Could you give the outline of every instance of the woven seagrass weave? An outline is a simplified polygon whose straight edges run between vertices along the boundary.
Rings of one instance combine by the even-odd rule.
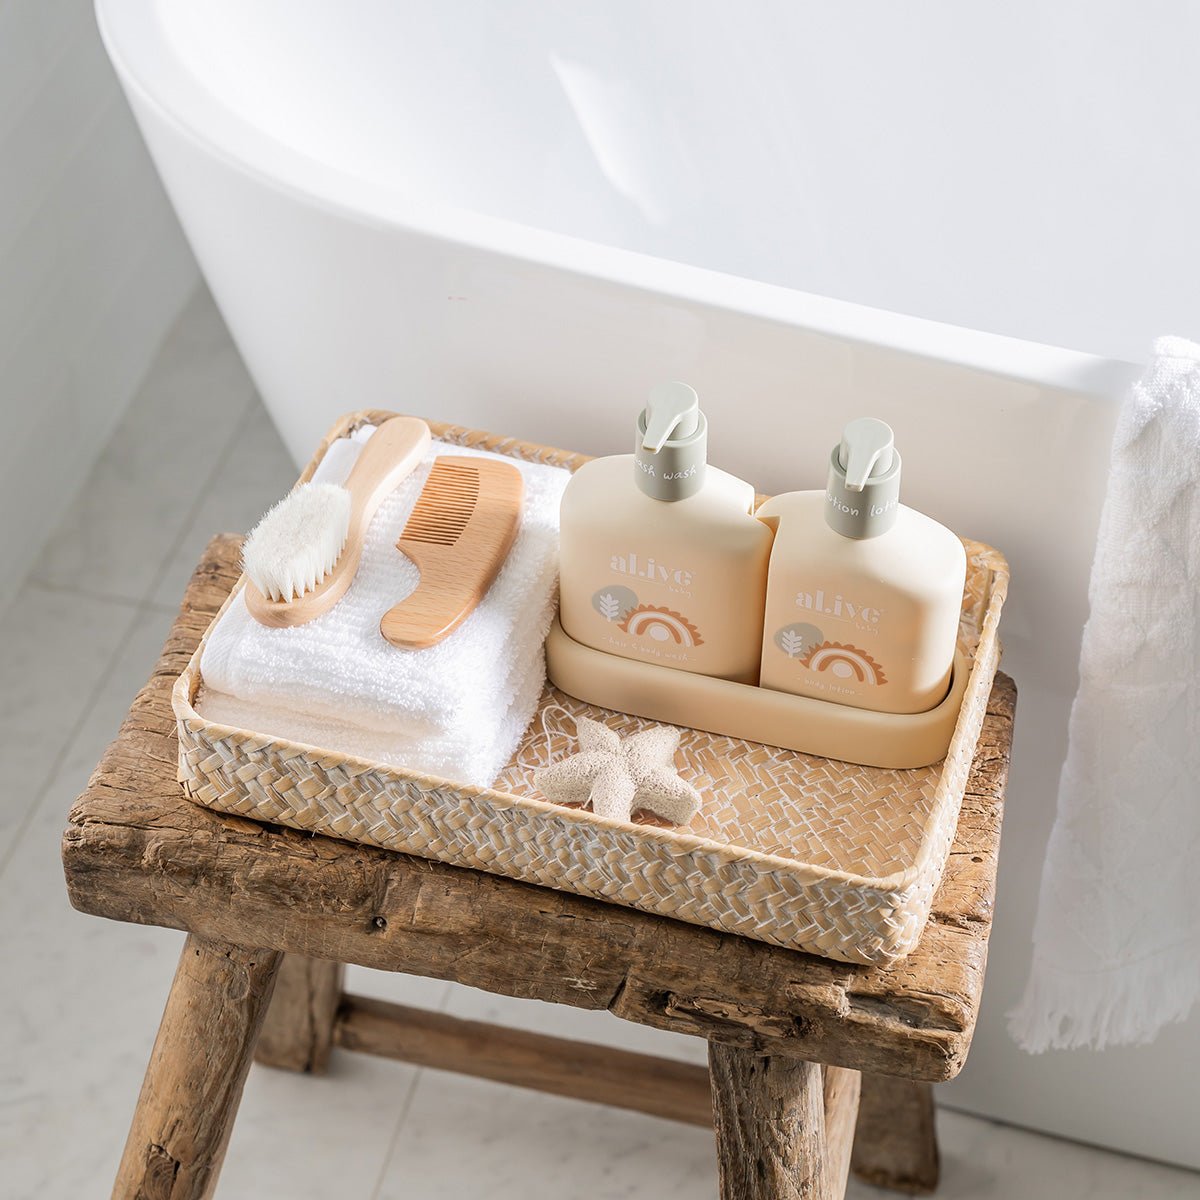
[[[573,715],[586,714],[626,734],[649,722],[575,701],[549,686],[518,750],[491,790],[475,788],[207,722],[196,710],[203,642],[173,690],[179,734],[181,781],[194,800],[216,809],[468,866],[847,961],[879,964],[903,956],[916,946],[945,864],[999,656],[997,629],[1008,579],[1006,560],[989,546],[967,541],[968,570],[959,644],[972,658],[971,674],[949,752],[943,762],[916,770],[889,770],[859,766],[687,729],[677,758],[682,774],[704,793],[702,810],[685,830],[615,822],[547,803],[533,784],[533,771],[573,748]],[[585,457],[452,426],[433,425],[435,436],[451,442],[575,469]],[[302,478],[308,478],[330,442],[368,420],[377,422],[393,414],[366,411],[343,418],[331,431]]]

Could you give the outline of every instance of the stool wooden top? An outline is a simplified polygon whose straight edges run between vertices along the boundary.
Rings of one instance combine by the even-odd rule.
[[[118,920],[176,928],[238,944],[456,981],[494,992],[610,1011],[630,1021],[827,1064],[930,1081],[952,1078],[966,1059],[982,991],[1016,694],[1011,678],[997,675],[947,870],[921,942],[912,956],[883,969],[827,960],[577,896],[422,859],[219,814],[188,801],[176,780],[176,740],[170,688],[238,576],[241,538],[222,534],[206,547],[156,668],[70,814],[62,846],[70,902],[83,912]]]

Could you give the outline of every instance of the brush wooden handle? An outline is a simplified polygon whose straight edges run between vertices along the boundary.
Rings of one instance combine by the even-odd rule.
[[[245,586],[246,603],[251,615],[262,624],[277,628],[297,626],[308,622],[332,608],[348,589],[357,571],[367,529],[380,504],[427,456],[432,436],[425,421],[412,417],[394,417],[381,424],[363,446],[343,486],[351,493],[351,509],[346,543],[334,567],[316,587],[289,601],[277,601],[266,596],[248,579]]]
[[[519,528],[525,483],[518,469],[508,463],[464,456],[435,460],[469,467],[479,472],[479,492],[475,507],[460,536],[450,545],[401,536],[396,546],[421,570],[417,589],[383,616],[379,630],[387,641],[400,648],[421,649],[438,643],[456,629],[482,600],[508,554]]]

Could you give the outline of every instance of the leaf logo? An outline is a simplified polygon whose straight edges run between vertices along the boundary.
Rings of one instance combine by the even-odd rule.
[[[808,623],[798,623],[785,626],[777,630],[774,636],[774,642],[789,659],[799,659],[805,656],[809,648],[823,640],[823,635],[817,627]]]
[[[612,585],[595,593],[592,597],[592,606],[604,620],[610,623],[619,623],[638,603],[638,598],[631,589],[618,585]]]
[[[783,631],[780,637],[780,647],[789,658],[796,658],[803,650],[805,645],[804,640],[796,631],[789,629]]]

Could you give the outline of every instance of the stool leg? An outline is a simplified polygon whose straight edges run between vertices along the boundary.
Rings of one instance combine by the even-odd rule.
[[[848,1181],[859,1106],[860,1091],[862,1080],[861,1072],[844,1068],[826,1066],[824,1070],[824,1098],[827,1170],[831,1196],[844,1197]]]
[[[344,968],[341,963],[285,953],[279,971],[274,991],[258,1042],[254,1061],[270,1067],[320,1075],[325,1073],[332,1044],[334,1022],[342,996]]]
[[[855,1072],[827,1073],[819,1064],[758,1054],[749,1050],[710,1041],[709,1061],[722,1200],[842,1200],[858,1087]],[[826,1095],[832,1106],[826,1113]]]
[[[156,1038],[113,1191],[114,1200],[201,1200],[212,1195],[281,957],[277,951],[254,950],[188,935]]]
[[[928,1194],[936,1189],[939,1176],[939,1161],[932,1085],[888,1076],[864,1075],[857,1129],[853,1149],[852,1168],[856,1176],[873,1185],[912,1194]]]

